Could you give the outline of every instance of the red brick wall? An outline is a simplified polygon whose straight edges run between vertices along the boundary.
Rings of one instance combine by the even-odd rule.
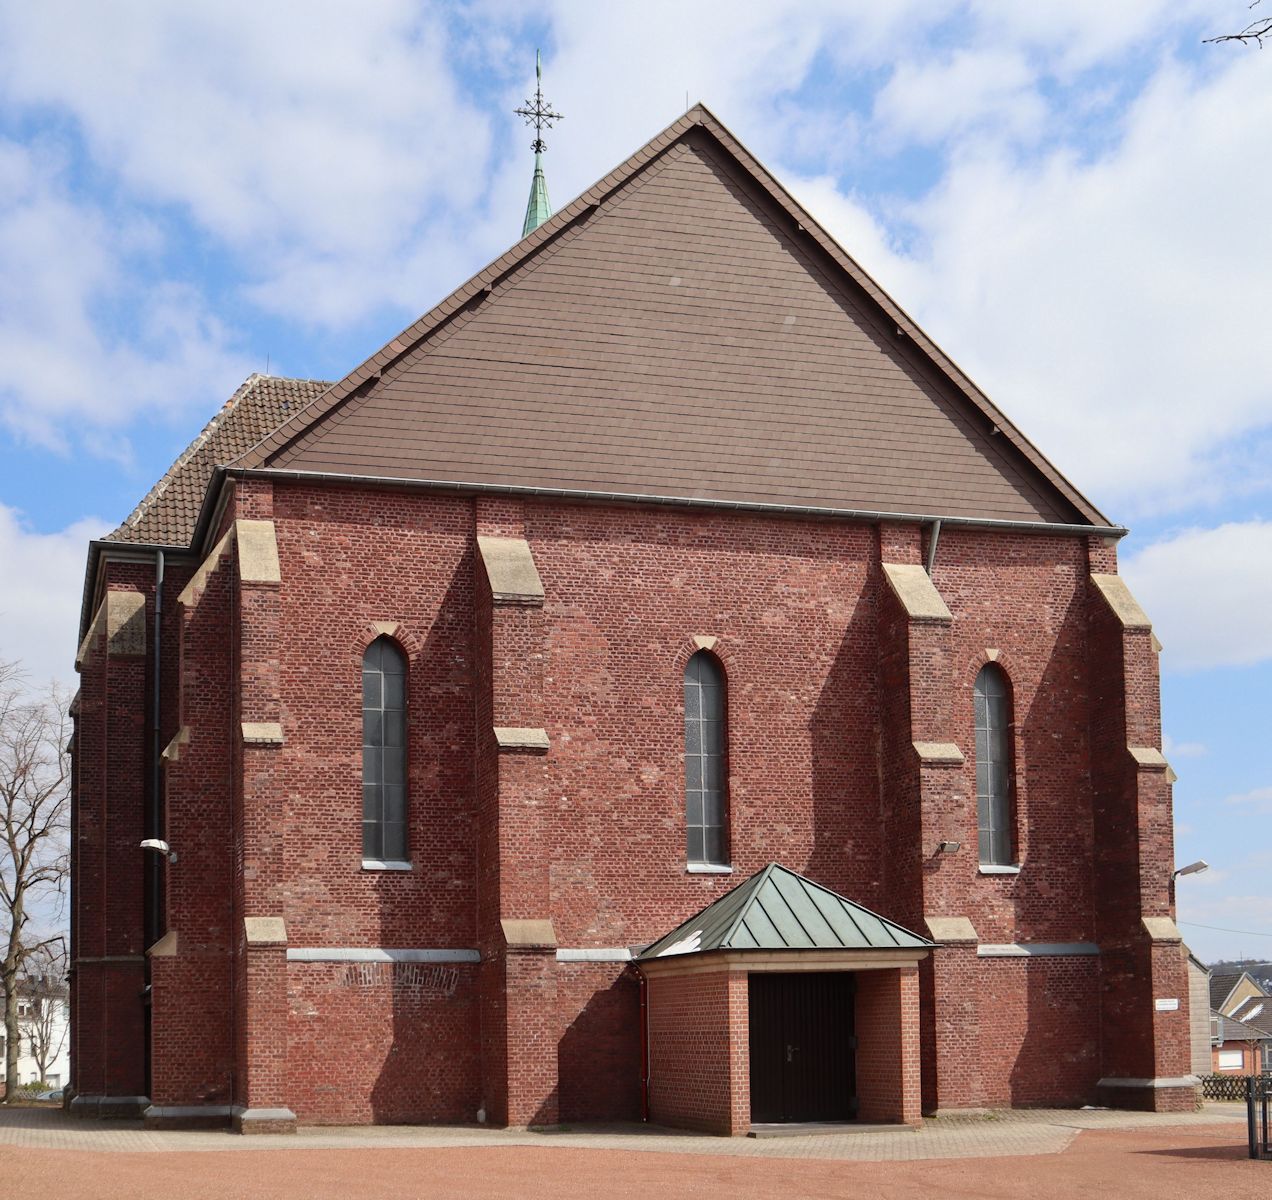
[[[650,1120],[656,1123],[726,1134],[733,1133],[735,1101],[732,1091],[733,1050],[730,1043],[732,1008],[730,975],[721,972],[650,978],[648,988],[650,1079]],[[741,1006],[741,1045],[747,1045],[745,994]],[[745,986],[746,975],[737,976]]]
[[[247,804],[234,870],[254,913],[285,916],[291,946],[477,947],[496,954],[498,916],[552,917],[561,946],[623,946],[651,940],[774,858],[887,915],[914,923],[931,910],[971,917],[983,941],[1096,940],[1095,894],[1112,904],[1128,937],[1139,906],[1158,905],[1162,863],[1169,860],[1169,795],[1148,789],[1130,799],[1124,763],[1126,720],[1093,720],[1089,689],[1115,705],[1128,695],[1138,738],[1154,737],[1155,666],[1140,654],[1124,687],[1113,669],[1092,677],[1112,647],[1086,587],[1086,548],[1079,540],[946,529],[934,576],[956,619],[932,645],[911,643],[880,570],[880,560],[918,562],[925,548],[917,530],[719,513],[555,503],[489,504],[434,493],[240,482],[229,516],[274,516],[284,583],[277,591],[243,590],[235,617],[246,629],[234,665],[238,722],[276,707],[286,744],[237,755],[235,796],[198,791],[209,805]],[[501,1055],[547,1104],[541,1072],[553,1070],[562,1111],[631,1111],[632,1093],[600,1084],[635,1056],[619,1015],[635,1006],[571,967],[552,965],[555,995],[545,1026],[510,1051],[500,1044],[498,996],[484,999],[488,1104],[497,1112]],[[360,839],[360,659],[375,622],[395,622],[409,661],[410,873],[363,872]],[[682,671],[698,636],[711,637],[728,676],[732,877],[684,872]],[[988,649],[997,649],[1015,694],[1018,805],[1023,871],[1016,877],[977,874],[971,686]],[[542,613],[497,617],[476,597],[475,526],[528,537],[547,594]],[[961,745],[969,762],[941,773],[941,821],[962,822],[962,850],[933,864],[911,741],[916,731]],[[993,1048],[979,1094],[1012,1092],[1006,1055],[1020,1029],[980,1004],[978,1039]],[[546,757],[494,756],[488,728],[498,722],[545,726],[552,742]],[[1096,845],[1109,873],[1130,853],[1148,866],[1137,891],[1094,881]],[[169,813],[186,838],[213,840],[211,813]],[[214,917],[210,888],[171,918],[194,929]],[[1076,1021],[1065,1007],[1033,1008],[1066,1045]],[[1158,1062],[1172,1032],[1127,1016]],[[934,1013],[966,985],[936,972],[929,989]],[[463,1102],[453,1116],[470,1116],[471,1097],[448,1085],[429,1102]],[[306,1067],[300,1042],[285,1048],[289,1074]],[[393,1015],[386,1010],[373,1037],[392,1039]],[[211,846],[195,870],[219,878]],[[1096,807],[1089,775],[1095,767],[1106,807]],[[83,762],[81,792],[101,787]],[[502,990],[502,964],[482,970]]]
[[[303,1123],[413,1123],[475,1119],[481,1099],[476,967],[464,964],[292,963],[288,967],[288,1102]]]
[[[999,1106],[1077,1105],[1094,1102],[1100,1071],[1099,1040],[1099,963],[1096,957],[1060,956],[1055,957],[979,959],[978,972],[980,1104]]]
[[[559,963],[556,968],[556,1022],[555,1039],[561,1121],[621,1121],[639,1120],[641,1112],[640,1066],[639,987],[634,969],[619,963]]]
[[[918,1123],[921,1119],[919,1062],[918,975],[915,968],[858,971],[856,975],[855,1030],[858,1046],[856,1056],[858,1119],[864,1122]]]

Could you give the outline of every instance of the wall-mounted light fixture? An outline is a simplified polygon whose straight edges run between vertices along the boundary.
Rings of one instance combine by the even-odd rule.
[[[961,847],[961,842],[948,840],[944,840],[938,843],[937,848],[937,853],[950,853],[957,852]]]
[[[159,839],[145,839],[140,842],[140,848],[151,850],[164,855],[169,863],[174,863],[178,860],[176,852],[172,850],[166,841]]]
[[[1200,873],[1209,869],[1209,864],[1204,860],[1198,860],[1192,863],[1174,870],[1171,875],[1172,880],[1180,876]]]

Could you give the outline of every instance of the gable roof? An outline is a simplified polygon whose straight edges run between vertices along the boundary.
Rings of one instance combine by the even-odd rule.
[[[233,460],[288,418],[323,393],[331,384],[321,381],[292,379],[252,374],[212,418],[119,527],[105,537],[105,541],[186,548],[190,545],[204,498],[216,467]]]
[[[913,933],[822,886],[778,864],[774,862],[646,948],[637,958],[643,960],[718,950],[852,949],[927,949],[936,943]]]
[[[1242,979],[1249,978],[1248,974],[1244,971],[1219,974],[1212,974],[1210,980],[1210,1001],[1212,1009],[1222,1013],[1225,1006]]]
[[[1260,1030],[1272,1032],[1272,998],[1264,996],[1253,996],[1241,1002],[1229,1015],[1234,1019]]]
[[[236,461],[234,469],[395,479],[443,486],[535,490],[610,497],[951,516],[1048,524],[1107,525],[1107,519],[1074,488],[703,106],[697,106]]]
[[[1252,1023],[1212,1010],[1211,1016],[1212,1022],[1217,1022],[1216,1036],[1220,1044],[1227,1041],[1272,1041],[1272,1029],[1266,1029]]]

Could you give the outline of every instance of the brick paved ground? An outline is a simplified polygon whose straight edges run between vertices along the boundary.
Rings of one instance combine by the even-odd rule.
[[[1212,1105],[1200,1114],[1166,1115],[1061,1111],[1012,1112],[986,1118],[933,1121],[919,1133],[838,1134],[765,1140],[725,1139],[629,1127],[534,1133],[447,1128],[304,1129],[294,1137],[242,1138],[223,1133],[151,1133],[131,1123],[71,1121],[55,1110],[0,1109],[0,1177],[56,1181],[52,1190],[65,1197],[261,1198],[267,1200],[334,1196],[597,1197],[798,1196],[1066,1197],[1070,1196],[1167,1197],[1217,1193],[1226,1198],[1272,1195],[1272,1164],[1247,1161],[1240,1106]]]

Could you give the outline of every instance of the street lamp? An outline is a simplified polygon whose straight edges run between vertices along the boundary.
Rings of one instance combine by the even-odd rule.
[[[1171,877],[1172,881],[1180,876],[1200,873],[1209,869],[1209,864],[1204,860],[1198,860],[1194,862],[1174,870]]]

